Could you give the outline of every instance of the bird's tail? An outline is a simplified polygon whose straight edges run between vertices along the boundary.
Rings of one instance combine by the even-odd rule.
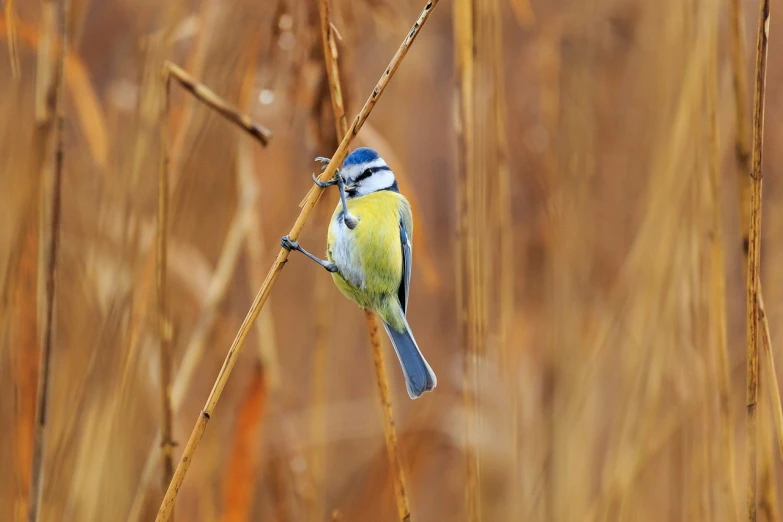
[[[425,392],[434,389],[437,383],[437,379],[433,371],[423,356],[416,343],[401,307],[396,303],[395,315],[399,314],[401,321],[397,321],[403,326],[400,331],[383,320],[385,329],[393,345],[402,368],[409,396],[413,399],[420,397]]]

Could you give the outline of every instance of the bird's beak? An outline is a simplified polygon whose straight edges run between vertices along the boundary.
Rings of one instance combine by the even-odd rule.
[[[350,195],[354,195],[356,190],[356,184],[354,183],[346,185],[345,186],[345,191]]]

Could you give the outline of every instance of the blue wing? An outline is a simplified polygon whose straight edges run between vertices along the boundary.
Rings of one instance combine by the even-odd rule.
[[[412,231],[413,227],[412,218],[409,206],[406,204],[400,206],[400,234],[402,253],[402,261],[403,265],[402,276],[398,292],[398,297],[404,314],[407,310],[407,306],[409,297],[409,291],[412,268]]]

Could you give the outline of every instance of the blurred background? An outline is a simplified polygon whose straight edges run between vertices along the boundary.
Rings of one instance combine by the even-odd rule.
[[[749,140],[757,3],[749,0],[441,0],[353,145],[375,147],[394,169],[414,207],[414,268],[408,321],[438,378],[438,389],[413,402],[407,396],[399,366],[385,335],[382,340],[413,521],[735,520],[745,509],[745,279],[741,204],[747,167],[736,143]],[[315,156],[331,156],[337,145],[315,0],[72,0],[64,93],[62,216],[58,253],[41,521],[152,521],[162,498],[160,375],[154,267],[162,64],[168,58],[274,133],[266,148],[173,84],[168,121],[171,174],[168,253],[174,455],[178,460],[223,359],[310,186]],[[242,352],[181,489],[174,515],[179,521],[398,521],[369,342],[363,315],[314,263],[294,254],[286,265]],[[0,415],[0,521],[26,520],[43,306],[47,220],[40,194],[49,190],[56,148],[46,123],[46,67],[40,48],[52,38],[44,17],[47,2],[16,2],[0,16]],[[418,0],[331,1],[349,123],[356,114],[423,6]],[[773,351],[779,362],[783,306],[783,215],[780,204],[781,48],[772,22],[768,81],[762,273]],[[781,468],[762,358],[758,443],[759,516],[780,521]],[[327,191],[299,239],[303,246],[321,255],[336,193]],[[736,51],[734,6],[739,4],[742,53]],[[18,68],[7,44],[9,30],[16,35]],[[738,105],[733,72],[746,84]]]

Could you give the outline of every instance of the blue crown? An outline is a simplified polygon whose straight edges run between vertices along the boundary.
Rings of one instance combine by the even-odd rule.
[[[379,154],[373,149],[365,147],[362,147],[355,150],[347,156],[343,163],[342,167],[345,168],[349,166],[363,164],[371,162],[379,158]]]

